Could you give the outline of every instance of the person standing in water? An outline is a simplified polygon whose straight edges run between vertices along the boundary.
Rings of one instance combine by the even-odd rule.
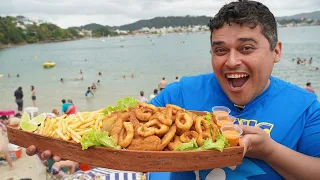
[[[34,107],[38,107],[36,105],[36,92],[34,86],[31,86],[31,91],[32,95],[31,99],[32,97],[32,102]]]
[[[90,88],[89,86],[85,94],[86,98],[90,93],[94,96],[94,95],[90,89]]]
[[[311,87],[311,83],[309,82],[307,82],[306,85],[305,89],[310,92],[315,93],[314,89]]]
[[[159,90],[161,91],[166,87],[168,83],[165,79],[165,77],[163,77],[158,86]]]
[[[22,97],[23,99],[23,94],[22,87],[19,87],[14,93],[15,98],[16,98],[15,102],[17,103],[18,107],[18,111],[21,112],[22,112],[23,106],[23,101]]]

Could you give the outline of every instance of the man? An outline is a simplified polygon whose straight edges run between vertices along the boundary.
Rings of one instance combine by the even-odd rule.
[[[239,122],[243,131],[242,142],[245,148],[245,157],[241,165],[219,169],[198,171],[176,172],[170,174],[170,180],[189,180],[200,179],[204,180],[219,179],[248,179],[252,180],[261,179],[317,179],[320,175],[320,159],[314,157],[319,157],[320,153],[320,104],[315,94],[310,93],[298,87],[271,76],[274,63],[279,62],[281,57],[282,45],[277,38],[277,25],[274,17],[267,7],[258,2],[250,1],[231,2],[224,6],[210,23],[211,34],[210,41],[212,48],[212,64],[214,73],[206,74],[190,77],[182,77],[178,83],[172,83],[161,93],[150,102],[160,107],[170,103],[175,104],[189,110],[211,111],[212,106],[225,106],[231,109],[231,115],[240,118]],[[29,155],[34,154],[36,148],[32,146],[27,149]],[[51,152],[47,151],[42,154],[43,158],[51,156]],[[53,158],[59,161],[59,156]]]
[[[15,100],[15,101],[18,106],[18,112],[22,112],[23,106],[23,94],[22,87],[20,87],[14,92]]]
[[[307,81],[305,89],[310,92],[315,93],[314,89],[312,87],[311,89],[311,84],[312,83],[308,82]]]
[[[220,169],[184,172],[178,172],[170,173],[170,179],[179,180],[200,179],[204,180],[219,179],[273,179],[316,179],[320,177],[320,159],[315,157],[320,157],[320,104],[315,95],[291,84],[271,76],[272,69],[275,63],[280,61],[282,45],[277,38],[277,25],[274,17],[267,7],[258,2],[250,1],[239,1],[225,5],[210,22],[211,35],[210,39],[212,55],[212,65],[214,73],[182,78],[179,83],[173,83],[168,85],[165,90],[150,102],[157,106],[164,106],[169,103],[178,105],[189,110],[211,111],[212,106],[222,105],[231,109],[231,115],[241,119],[240,124],[250,124],[250,126],[241,126],[244,133],[242,140],[245,147],[245,157],[242,164],[234,167],[227,167]]]
[[[166,87],[168,83],[165,79],[165,77],[163,77],[158,86],[158,88],[160,91],[160,92]]]
[[[158,95],[158,89],[154,89],[153,94],[150,95],[150,100],[151,100]]]

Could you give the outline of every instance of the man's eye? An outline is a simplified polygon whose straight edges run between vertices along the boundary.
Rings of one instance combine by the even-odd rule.
[[[247,51],[254,50],[254,48],[250,46],[243,46],[242,49],[243,51]]]
[[[221,53],[226,51],[222,48],[217,48],[216,50],[215,48],[215,53]]]

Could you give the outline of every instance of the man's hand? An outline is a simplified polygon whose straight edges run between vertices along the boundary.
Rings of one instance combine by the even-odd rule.
[[[241,142],[244,147],[244,155],[251,158],[255,158],[263,160],[269,157],[273,152],[276,142],[271,139],[267,133],[263,130],[257,127],[252,127],[243,125],[239,127],[243,130],[243,135],[245,135],[241,138]]]
[[[44,153],[39,154],[39,158],[42,160],[46,160],[51,158],[55,161],[58,162],[62,159],[58,156],[53,156],[53,158],[50,150],[47,150],[43,152]],[[33,145],[29,146],[26,150],[26,154],[30,156],[32,156],[36,154],[37,154],[37,148]]]

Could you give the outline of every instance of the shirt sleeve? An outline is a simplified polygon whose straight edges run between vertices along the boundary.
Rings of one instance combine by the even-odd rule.
[[[297,148],[298,152],[300,152],[309,156],[318,157],[320,157],[320,103],[317,99],[307,110],[305,115],[306,123],[301,137],[298,143]]]

